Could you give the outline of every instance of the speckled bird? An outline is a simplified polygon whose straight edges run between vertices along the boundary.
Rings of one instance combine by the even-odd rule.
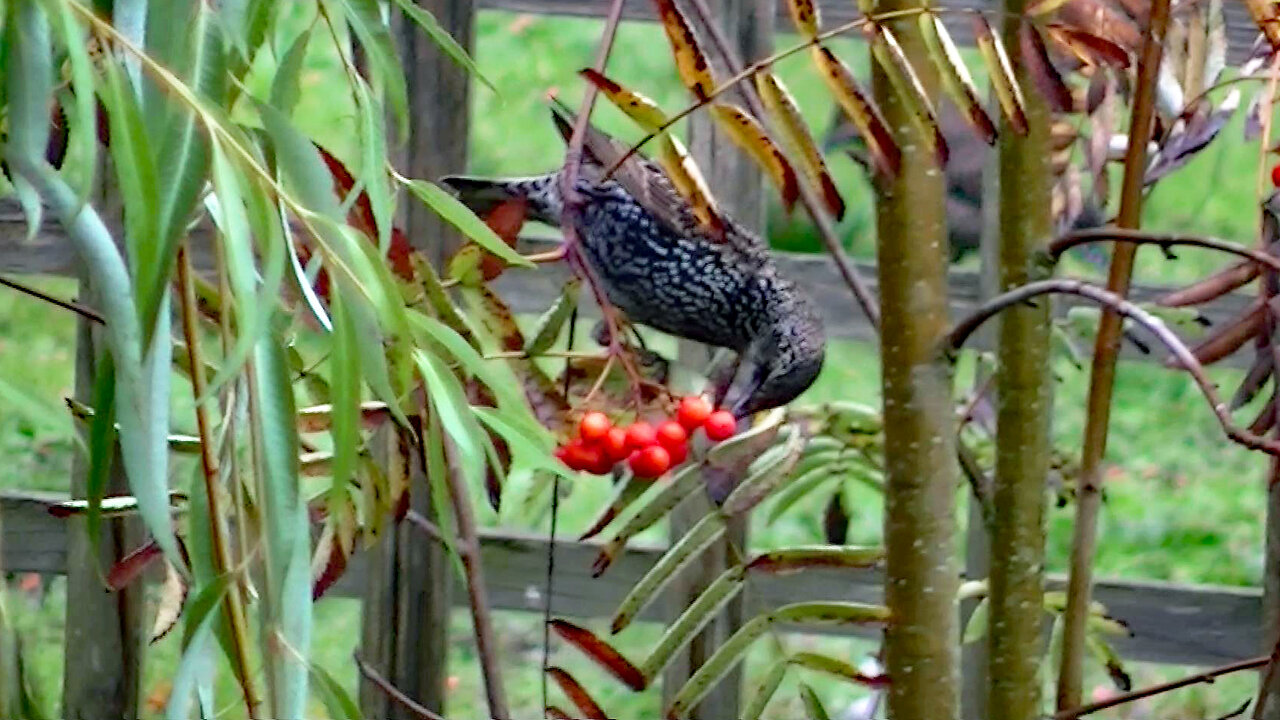
[[[733,361],[711,372],[714,402],[740,417],[786,404],[810,386],[820,371],[825,353],[825,334],[816,306],[794,283],[780,274],[761,238],[726,215],[723,237],[702,225],[661,168],[638,155],[626,160],[607,181],[604,172],[626,153],[627,147],[590,126],[584,144],[584,157],[576,187],[584,201],[575,223],[583,255],[610,302],[633,321],[679,337],[734,351]],[[560,228],[563,208],[560,172],[525,178],[487,179],[455,176],[442,179],[471,210],[483,215],[503,202],[523,197],[531,218]],[[567,142],[574,118],[565,108],[552,106],[553,119]]]

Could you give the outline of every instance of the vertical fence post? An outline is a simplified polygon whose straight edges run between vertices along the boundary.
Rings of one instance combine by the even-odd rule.
[[[141,670],[143,585],[137,582],[116,593],[104,586],[104,571],[142,541],[142,533],[135,519],[103,518],[99,529],[96,552],[83,517],[67,518],[67,587],[62,716],[79,720],[137,718]],[[89,320],[79,319],[76,344],[75,395],[79,402],[91,404],[100,350],[104,346]],[[77,444],[70,485],[72,498],[86,498],[89,469],[87,453],[88,426],[76,429],[82,443]],[[107,495],[129,493],[117,450],[106,489]],[[82,299],[92,292],[82,272],[80,286]]]
[[[722,208],[746,226],[758,232],[764,232],[764,194],[761,174],[747,157],[719,130],[705,111],[692,115],[690,122],[690,141],[691,151]],[[766,0],[708,0],[709,8],[737,53],[748,61],[762,56],[771,49],[775,6]],[[739,595],[722,613],[669,667],[662,679],[665,706],[687,679],[744,621],[744,595]],[[684,573],[669,592],[673,612],[679,612],[701,593],[734,558],[728,548],[746,549],[747,537],[745,519],[732,520],[722,541],[711,547],[695,571]],[[690,717],[706,720],[721,720],[738,717],[742,680],[740,667],[726,677],[700,704]],[[709,510],[709,502],[700,495],[686,502],[671,515],[670,536],[673,543]],[[706,347],[681,340],[678,354],[682,362],[704,364],[709,357]]]
[[[371,556],[371,570],[363,606],[362,650],[366,659],[399,689],[434,712],[443,712],[448,638],[450,568],[443,546],[408,523],[387,533]],[[409,135],[395,156],[397,168],[407,176],[432,180],[444,174],[465,171],[470,79],[410,20],[398,12],[393,14],[394,31],[407,77],[409,100]],[[412,442],[405,434],[387,431],[374,446],[384,454],[386,471],[407,473],[412,509],[429,519],[434,517],[428,482]],[[412,245],[426,252],[430,262],[438,264],[458,245],[458,239],[433,213],[415,203],[403,210],[404,227]],[[417,0],[466,50],[472,50],[474,7],[472,0]],[[360,696],[362,713],[369,717],[409,717],[402,708],[388,702],[381,691],[362,680]]]

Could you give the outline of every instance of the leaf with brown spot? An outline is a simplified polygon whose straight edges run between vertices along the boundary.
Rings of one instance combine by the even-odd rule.
[[[662,25],[671,45],[679,74],[686,87],[700,100],[706,99],[716,87],[708,57],[702,50],[690,24],[673,0],[655,0]]]
[[[580,713],[577,717],[587,720],[609,720],[608,716],[582,685],[571,674],[559,667],[548,667],[547,672],[565,695],[574,705]]]
[[[895,35],[886,26],[867,26],[866,33],[869,37],[873,56],[906,106],[911,109],[916,125],[927,138],[931,138],[938,163],[942,167],[948,162],[949,150],[941,131],[933,104],[910,60],[906,55]]]
[[[640,93],[629,89],[610,79],[594,69],[582,69],[579,74],[585,79],[595,85],[608,100],[647,132],[658,133],[668,122],[668,118],[655,101]]]
[[[860,86],[849,68],[826,47],[819,45],[812,50],[815,64],[848,118],[865,141],[877,169],[888,178],[898,175],[901,163],[901,153],[879,110]]]
[[[514,249],[517,244],[518,236],[527,216],[528,202],[523,198],[515,198],[503,202],[497,206],[485,217],[484,221],[506,245]],[[507,269],[507,263],[490,252],[481,249],[481,259],[480,268],[481,276],[485,282],[493,281]]]
[[[1244,4],[1251,17],[1271,46],[1273,51],[1280,51],[1280,13],[1277,13],[1277,5],[1270,0],[1244,0]]]
[[[785,574],[805,569],[820,567],[853,568],[865,568],[877,566],[884,558],[884,549],[877,547],[842,546],[832,545],[821,545],[819,546],[800,546],[775,550],[763,553],[750,560],[746,567],[748,571],[771,574]]]
[[[939,17],[929,13],[922,13],[918,21],[930,55],[942,78],[944,86],[954,104],[981,139],[989,145],[994,145],[998,133],[995,125],[984,108],[976,86],[953,40]]]
[[[1130,54],[1119,44],[1095,34],[1061,24],[1052,24],[1047,27],[1048,34],[1057,44],[1070,51],[1084,62],[1091,64],[1104,64],[1123,69],[1127,69],[1131,64]]]
[[[646,680],[637,668],[614,648],[600,639],[595,634],[588,630],[562,619],[552,619],[549,626],[557,635],[577,648],[589,658],[633,690],[638,691],[644,690],[647,684]]]
[[[717,103],[711,106],[711,113],[734,142],[749,154],[769,176],[780,192],[784,208],[788,213],[793,209],[799,193],[797,176],[789,161],[761,123],[740,107],[726,103]]]
[[[1028,22],[1022,22],[1018,28],[1019,42],[1023,60],[1036,85],[1052,109],[1060,113],[1067,113],[1073,111],[1074,103],[1071,91],[1050,59],[1044,40],[1038,29]]]
[[[106,586],[113,591],[119,591],[132,583],[149,567],[164,554],[158,545],[152,538],[147,542],[130,552],[124,557],[114,563],[108,572],[106,578]]]
[[[830,174],[824,159],[793,97],[781,80],[771,72],[765,70],[756,74],[755,82],[763,103],[773,120],[775,126],[782,134],[784,143],[801,159],[801,165],[807,177],[820,188],[826,205],[830,213],[838,220],[844,218],[845,204]]]
[[[415,252],[406,235],[398,228],[393,227],[390,234],[391,239],[387,254],[387,258],[394,273],[403,280],[414,280],[414,267],[411,259]],[[378,243],[379,231],[367,192],[361,191],[351,205],[347,220],[348,224],[360,231],[372,242]],[[314,144],[333,179],[334,192],[340,200],[345,200],[355,185],[355,179],[345,165],[335,156],[318,144]]]
[[[714,235],[723,237],[725,230],[724,222],[714,201],[708,185],[693,159],[680,141],[667,133],[660,138],[658,159],[675,188],[689,204],[702,226]]]
[[[803,38],[811,40],[817,36],[821,25],[820,10],[816,0],[788,0],[788,7],[796,29]]]
[[[1029,131],[1025,111],[1025,101],[1020,87],[1016,81],[1008,55],[1003,43],[993,32],[991,26],[981,14],[973,14],[974,37],[988,70],[989,77],[1006,120],[1017,134],[1024,135]]]

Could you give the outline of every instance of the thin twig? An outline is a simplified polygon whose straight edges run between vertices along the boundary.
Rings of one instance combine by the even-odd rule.
[[[484,682],[490,717],[494,720],[510,720],[511,716],[505,695],[493,624],[492,611],[488,599],[480,553],[477,525],[471,504],[469,491],[458,462],[456,449],[450,437],[443,436],[443,447],[448,466],[445,476],[449,485],[457,532],[459,537],[455,546],[462,562],[472,615],[475,640]],[[436,423],[440,420],[433,414],[430,421]]]
[[[415,509],[410,508],[405,515],[405,519],[425,534],[430,539],[439,542],[445,541],[444,534],[438,526]]]
[[[102,315],[93,309],[73,301],[68,301],[57,298],[37,289],[7,278],[0,275],[0,284],[77,314],[87,319],[102,325],[106,324],[105,320]]]
[[[1127,693],[1076,708],[1057,712],[1052,716],[1052,720],[1071,720],[1104,710],[1192,685],[1214,683],[1218,677],[1238,672],[1260,668],[1269,662],[1270,657],[1265,655],[1230,664],[1176,680]]]
[[[1192,235],[1165,234],[1115,228],[1100,228],[1073,232],[1062,236],[1049,243],[1048,254],[1051,262],[1057,263],[1066,251],[1081,245],[1105,242],[1128,242],[1136,245],[1149,244],[1166,248],[1174,246],[1198,247],[1222,252],[1253,261],[1276,272],[1280,272],[1280,258],[1218,238]]]
[[[435,713],[418,703],[397,688],[360,657],[358,653],[353,653],[353,658],[361,675],[374,684],[390,698],[398,703],[421,720],[446,720],[442,716]]]
[[[1094,302],[1123,319],[1128,318],[1147,330],[1168,349],[1180,365],[1190,374],[1210,405],[1223,430],[1231,440],[1250,449],[1261,450],[1280,457],[1280,440],[1268,439],[1235,426],[1232,422],[1227,404],[1221,399],[1214,384],[1207,376],[1203,367],[1184,343],[1159,319],[1117,294],[1090,284],[1075,280],[1057,279],[1030,283],[995,297],[984,303],[958,324],[945,338],[944,351],[954,354],[985,321],[1006,309],[1043,295],[1058,294],[1074,295]]]

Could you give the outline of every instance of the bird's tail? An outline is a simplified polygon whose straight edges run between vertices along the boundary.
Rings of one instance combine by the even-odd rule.
[[[528,200],[531,219],[557,225],[561,206],[554,174],[525,178],[497,179],[458,175],[442,177],[440,182],[455,192],[461,202],[478,215],[485,216],[506,201],[519,198]]]

